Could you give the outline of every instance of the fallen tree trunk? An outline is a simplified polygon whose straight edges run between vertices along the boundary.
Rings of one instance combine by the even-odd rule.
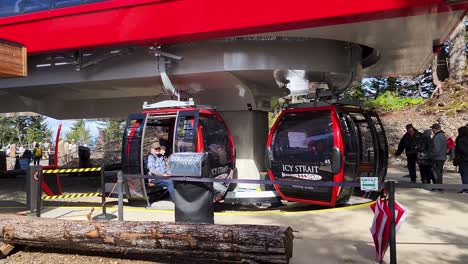
[[[159,257],[163,260],[168,260],[172,262],[178,259],[191,259],[195,262],[213,261],[228,263],[244,262],[273,263],[288,263],[292,256],[293,238],[292,229],[287,227],[252,225],[220,225],[153,222],[96,222],[72,221],[9,215],[0,215],[0,241],[4,243],[42,247],[90,251],[124,253],[141,253]]]

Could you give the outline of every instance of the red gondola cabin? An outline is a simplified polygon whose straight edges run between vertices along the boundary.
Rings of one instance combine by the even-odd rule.
[[[270,132],[267,144],[267,160],[268,174],[271,179],[345,182],[359,181],[360,176],[370,176],[377,177],[383,182],[387,170],[388,156],[388,148],[385,133],[381,121],[373,110],[366,110],[356,106],[320,103],[293,105],[281,113],[272,128]],[[354,190],[349,188],[329,187],[274,186],[284,200],[298,202],[308,203],[326,206],[331,206],[348,201]]]
[[[210,177],[217,178],[231,178],[234,172],[235,160],[233,140],[225,123],[219,113],[212,109],[196,107],[190,102],[168,101],[150,105],[144,105],[144,110],[142,114],[131,114],[128,118],[123,140],[122,167],[123,172],[127,174],[146,174],[144,158],[149,152],[149,147],[154,140],[166,147],[166,156],[178,152],[207,152],[211,172]],[[144,188],[145,184],[144,180],[128,180],[125,185],[128,201],[144,201],[150,206],[150,194],[154,192],[148,187]],[[214,193],[215,201],[222,200],[228,188],[228,184],[214,183]]]

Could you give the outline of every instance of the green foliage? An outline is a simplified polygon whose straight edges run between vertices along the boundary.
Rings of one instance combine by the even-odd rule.
[[[77,120],[73,125],[70,131],[66,135],[66,140],[68,141],[75,140],[75,142],[79,142],[82,144],[88,144],[90,143],[91,135],[90,130],[86,128],[85,121],[83,120]]]
[[[22,116],[8,117],[2,116],[0,119],[0,123],[1,143],[3,145],[10,143],[16,142],[20,144],[30,143],[34,142],[43,142],[51,139],[52,132],[47,126],[44,122],[46,117],[42,116]]]
[[[0,124],[1,142],[2,146],[13,142],[16,134],[15,132],[14,125],[12,118],[8,118],[3,116],[0,119]]]
[[[382,111],[385,112],[397,110],[400,110],[406,107],[421,104],[424,102],[424,98],[403,97],[399,96],[397,92],[386,91],[386,92],[377,97],[376,99],[368,101],[364,104],[367,106],[373,107]]]
[[[33,116],[29,118],[29,122],[27,125],[25,136],[26,142],[30,143],[33,142],[42,142],[50,140],[52,135],[52,132],[47,126],[44,122],[46,117],[42,116]]]
[[[284,108],[287,103],[287,100],[284,98],[278,98],[272,102],[272,106],[270,107],[274,110],[272,112],[268,113],[269,124],[269,128],[271,128],[279,115]]]
[[[105,135],[105,140],[108,141],[120,141],[122,140],[123,132],[125,124],[123,121],[119,120],[109,120],[111,121],[104,122],[104,126],[103,128]]]
[[[359,101],[364,99],[367,95],[363,82],[361,84],[346,90],[344,96],[347,100],[348,99],[355,101]]]

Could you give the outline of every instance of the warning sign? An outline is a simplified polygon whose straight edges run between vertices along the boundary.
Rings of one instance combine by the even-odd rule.
[[[378,178],[376,177],[361,177],[360,180],[360,186],[362,191],[378,191]]]

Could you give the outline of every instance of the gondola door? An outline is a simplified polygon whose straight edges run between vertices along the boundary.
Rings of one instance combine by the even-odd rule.
[[[200,143],[198,139],[199,134],[198,132],[199,128],[198,124],[199,120],[199,111],[195,110],[188,111],[179,111],[177,115],[175,126],[175,130],[173,144],[173,153],[182,152],[200,152]]]
[[[223,120],[215,111],[210,113],[203,113],[200,118],[200,122],[202,130],[204,147],[205,151],[208,155],[208,159],[210,167],[210,177],[220,179],[232,179],[234,172],[234,163],[235,159],[233,142],[228,129]],[[214,191],[214,200],[219,201],[223,199],[229,187],[229,183],[213,183]]]
[[[315,107],[309,108],[288,109],[282,112],[272,129],[267,143],[269,160],[267,163],[269,176],[273,180],[277,179],[284,180],[303,180],[318,181],[341,182],[343,178],[343,167],[342,160],[343,144],[339,121],[334,107]],[[274,186],[283,199],[290,201],[304,202],[321,205],[334,206],[339,192],[339,187],[316,187],[294,186]]]
[[[385,179],[388,163],[388,147],[385,132],[382,123],[376,113],[377,112],[352,108],[347,108],[358,128],[358,135],[360,148],[359,155],[360,158],[357,181],[361,177],[378,177],[381,182]]]
[[[124,174],[143,174],[143,167],[142,142],[144,134],[146,119],[147,114],[130,114],[127,120],[126,127],[124,133],[122,145],[122,170]],[[132,179],[125,182],[125,186],[127,198],[129,201],[134,200],[145,200],[148,204],[144,179]]]
[[[386,134],[382,123],[380,119],[375,111],[367,111],[368,118],[372,123],[375,129],[375,140],[377,140],[377,146],[378,158],[377,163],[378,167],[377,168],[376,177],[378,177],[380,182],[384,181],[387,173],[388,165],[388,144]]]
[[[358,127],[354,122],[352,116],[347,112],[340,108],[337,108],[338,114],[340,121],[344,145],[344,160],[343,181],[348,182],[354,182],[358,177],[358,173],[360,157],[360,143],[358,135]],[[347,202],[352,194],[354,188],[341,188],[338,198],[339,202]]]

